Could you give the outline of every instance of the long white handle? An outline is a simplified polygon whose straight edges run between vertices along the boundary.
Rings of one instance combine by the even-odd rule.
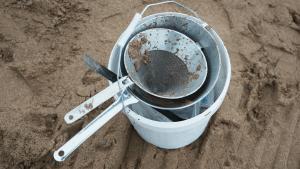
[[[54,153],[54,159],[57,161],[63,161],[78,147],[86,140],[105,124],[119,112],[123,109],[123,106],[127,106],[138,102],[138,100],[131,95],[130,94],[128,95],[123,95],[115,102],[109,107],[99,115],[74,136],[66,143],[60,148],[56,151]]]
[[[114,96],[122,90],[123,90],[134,83],[127,77],[124,77],[119,80],[121,82],[116,82],[87,100],[76,107],[65,115],[64,119],[67,124],[73,123],[74,122],[82,117],[106,101]]]

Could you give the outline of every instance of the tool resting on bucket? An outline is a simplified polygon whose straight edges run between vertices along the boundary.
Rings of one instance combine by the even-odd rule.
[[[82,117],[109,99],[116,95],[119,96],[117,100],[93,120],[53,154],[56,161],[63,161],[78,147],[87,139],[125,107],[129,105],[137,103],[139,100],[134,93],[130,89],[134,87],[139,88],[148,95],[152,95],[160,99],[178,99],[186,97],[192,94],[201,87],[205,80],[207,72],[207,64],[199,45],[184,35],[176,31],[160,28],[154,28],[150,30],[146,30],[135,35],[127,45],[127,42],[141,19],[141,14],[137,13],[134,17],[131,22],[118,41],[117,44],[118,55],[122,56],[124,47],[126,46],[124,57],[124,64],[128,75],[121,77],[117,76],[118,80],[105,89],[81,104],[66,114],[65,121],[69,124],[74,122]],[[163,70],[163,67],[159,66],[159,57],[156,57],[156,61],[150,56],[150,60],[143,60],[138,67],[136,62],[140,62],[134,54],[130,53],[131,44],[133,44],[135,40],[141,40],[145,34],[149,43],[145,43],[137,50],[148,56],[147,49],[152,51],[161,52],[157,55],[161,55],[162,51],[174,53],[171,60],[166,60],[171,62],[176,58],[181,60],[187,68],[190,74],[185,75],[189,76],[184,83],[178,83],[171,88],[171,90],[162,90],[162,88],[152,88],[157,84],[162,82],[158,81],[146,81],[150,78],[144,78],[145,72],[143,69],[149,65],[152,65],[154,69]],[[182,42],[178,47],[184,46],[185,43],[187,46],[174,52],[172,47],[176,46],[174,41],[180,44]],[[164,75],[169,76],[173,76],[174,72],[172,71],[165,71]],[[178,52],[182,52],[183,54],[175,55]],[[189,54],[184,56],[183,57],[184,52]],[[137,56],[142,57],[139,53]],[[161,44],[162,40],[165,44]],[[173,70],[179,72],[180,70]],[[163,105],[161,108],[164,109]]]

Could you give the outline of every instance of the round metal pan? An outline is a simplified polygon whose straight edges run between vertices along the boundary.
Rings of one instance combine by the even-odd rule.
[[[183,34],[173,30],[162,28],[155,28],[151,29],[148,29],[137,34],[128,42],[125,50],[124,63],[126,70],[137,86],[149,94],[160,98],[171,99],[177,99],[185,97],[192,94],[200,88],[206,79],[207,71],[207,65],[205,57],[200,48],[195,42]]]

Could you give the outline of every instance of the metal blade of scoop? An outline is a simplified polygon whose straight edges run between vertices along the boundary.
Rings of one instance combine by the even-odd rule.
[[[103,76],[112,82],[118,81],[117,80],[117,75],[111,71],[109,70],[105,67],[94,60],[93,58],[86,54],[84,57],[84,61],[85,63],[89,68],[90,69],[94,71],[95,71]]]

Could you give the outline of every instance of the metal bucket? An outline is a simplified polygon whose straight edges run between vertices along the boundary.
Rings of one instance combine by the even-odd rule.
[[[214,38],[217,44],[219,50],[221,61],[220,65],[216,65],[208,62],[208,66],[220,66],[220,73],[216,82],[212,82],[214,87],[209,91],[208,95],[213,96],[213,103],[199,115],[200,110],[203,106],[203,98],[201,98],[194,104],[185,108],[171,111],[188,114],[198,114],[195,116],[183,121],[177,122],[169,122],[168,120],[160,119],[159,121],[151,119],[147,114],[155,114],[155,110],[143,103],[139,102],[124,109],[126,115],[135,129],[142,138],[148,142],[160,148],[173,149],[185,146],[191,143],[201,135],[206,127],[211,117],[218,109],[223,101],[229,85],[231,74],[231,67],[228,53],[222,41],[213,29],[209,28],[208,30]],[[144,23],[153,18],[157,18],[157,16],[169,16],[181,19],[189,19],[201,27],[206,24],[202,20],[185,14],[170,12],[165,13],[160,13],[148,16],[142,19],[142,23]],[[118,71],[119,59],[117,53],[116,46],[114,46],[109,61],[108,68],[117,74]],[[182,32],[187,31],[188,36],[195,41],[199,41],[202,35],[197,33],[197,29],[190,30],[185,28]],[[144,24],[138,24],[136,32],[139,32],[146,28]],[[205,42],[199,45],[206,45]]]

